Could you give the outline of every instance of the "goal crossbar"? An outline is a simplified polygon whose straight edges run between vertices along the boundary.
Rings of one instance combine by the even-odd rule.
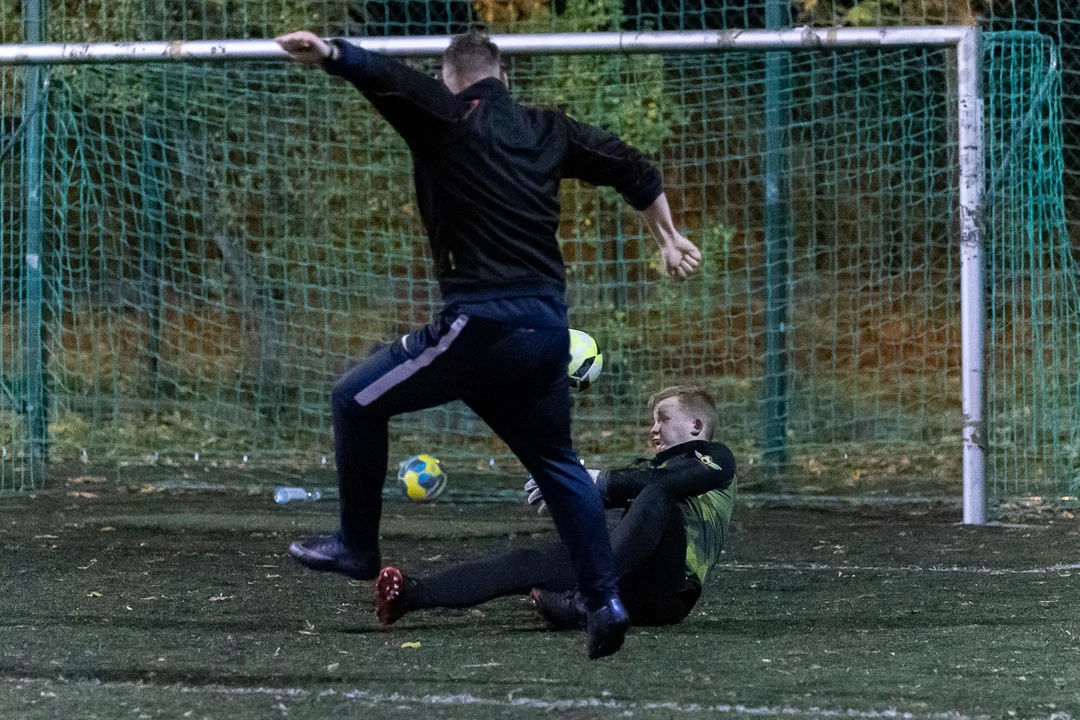
[[[966,26],[935,27],[839,28],[801,28],[782,30],[746,30],[521,34],[496,35],[491,38],[505,55],[693,53],[748,50],[771,51],[914,47],[935,48],[958,47],[967,42],[977,44],[978,29]],[[197,41],[12,45],[0,46],[0,65],[104,63],[186,62],[268,61],[289,58],[274,40],[204,40]],[[451,37],[348,38],[349,42],[369,50],[395,56],[428,57],[438,55],[448,47]]]
[[[491,38],[506,55],[697,53],[753,51],[828,51],[859,48],[946,48],[955,50],[958,106],[959,210],[961,273],[962,372],[963,522],[969,524],[986,523],[984,403],[984,327],[985,321],[982,223],[985,187],[985,160],[981,29],[968,26],[845,28],[798,28],[782,30],[749,30],[583,33],[496,35]],[[287,59],[287,54],[272,40],[213,40],[160,42],[0,45],[0,66],[124,63],[272,61]],[[445,37],[348,38],[356,46],[390,55],[410,57],[437,57],[452,39]]]

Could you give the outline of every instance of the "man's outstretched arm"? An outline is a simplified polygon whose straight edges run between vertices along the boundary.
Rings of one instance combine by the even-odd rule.
[[[277,37],[277,41],[296,61],[312,66],[321,65],[328,73],[341,77],[354,85],[410,144],[428,144],[440,140],[458,117],[460,102],[443,83],[390,58],[358,47],[339,39],[327,41],[306,30]]]
[[[653,203],[641,213],[657,244],[666,270],[671,277],[677,280],[684,280],[697,271],[701,261],[701,253],[695,245],[675,229],[666,195],[661,193]]]
[[[621,193],[628,204],[640,212],[656,242],[667,272],[673,279],[681,281],[696,272],[702,258],[697,247],[675,229],[660,173],[644,154],[624,142],[617,136],[594,127],[566,118],[569,129],[569,147],[563,170],[563,177],[580,179],[594,185],[611,186]]]

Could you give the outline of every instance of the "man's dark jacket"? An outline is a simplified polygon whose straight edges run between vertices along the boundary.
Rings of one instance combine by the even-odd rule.
[[[324,64],[327,71],[353,83],[405,140],[412,153],[419,211],[429,237],[438,281],[446,306],[501,298],[554,297],[562,301],[565,293],[565,269],[557,238],[560,219],[559,184],[564,177],[616,188],[633,208],[643,211],[662,194],[662,177],[645,156],[611,134],[575,121],[559,110],[525,107],[514,101],[502,81],[489,77],[454,95],[439,81],[386,57],[335,39],[339,57]]]

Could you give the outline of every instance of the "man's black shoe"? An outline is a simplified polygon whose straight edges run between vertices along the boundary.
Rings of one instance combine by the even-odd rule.
[[[575,602],[575,591],[556,592],[535,588],[530,592],[530,601],[532,606],[543,619],[553,628],[557,630],[578,630],[585,629],[587,625],[587,615],[584,608],[579,602]]]
[[[618,597],[613,597],[597,610],[588,613],[587,651],[590,659],[597,659],[614,653],[620,649],[623,644],[626,633],[630,626],[630,618]]]
[[[337,572],[359,580],[369,580],[377,577],[381,565],[379,553],[363,554],[355,552],[344,543],[341,532],[337,531],[331,535],[307,539],[292,543],[289,548],[289,553],[303,565],[316,570]]]

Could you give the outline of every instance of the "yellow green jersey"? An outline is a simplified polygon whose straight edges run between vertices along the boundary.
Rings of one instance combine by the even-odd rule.
[[[724,444],[704,441],[692,441],[668,449],[647,460],[639,460],[629,467],[603,473],[598,480],[598,487],[608,507],[626,507],[646,486],[658,484],[670,489],[678,501],[685,525],[687,545],[686,556],[686,577],[698,593],[708,572],[717,561],[726,541],[737,488],[734,456]]]

